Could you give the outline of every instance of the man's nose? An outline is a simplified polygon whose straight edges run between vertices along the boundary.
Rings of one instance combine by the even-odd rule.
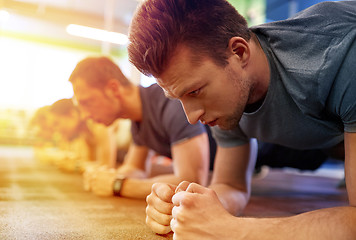
[[[181,101],[183,107],[185,112],[185,114],[189,123],[191,124],[195,124],[199,121],[201,117],[204,113],[204,111],[202,107],[201,108],[198,104],[188,103],[190,102],[185,102]]]

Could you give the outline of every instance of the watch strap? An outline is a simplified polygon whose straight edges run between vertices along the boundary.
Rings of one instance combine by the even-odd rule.
[[[116,196],[121,196],[121,190],[124,182],[126,178],[125,176],[117,176],[115,180],[114,179],[113,188],[113,195]]]

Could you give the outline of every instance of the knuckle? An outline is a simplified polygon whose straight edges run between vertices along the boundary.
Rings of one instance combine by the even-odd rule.
[[[180,235],[181,229],[180,224],[176,224],[174,231],[174,232],[176,235]]]
[[[150,226],[151,220],[151,219],[147,214],[146,217],[145,221],[148,226]]]
[[[153,199],[152,194],[153,193],[149,194],[146,198],[146,202],[148,205],[152,205],[152,197]]]
[[[173,206],[173,204],[169,203],[165,203],[161,205],[160,204],[160,208],[159,211],[167,214],[171,214]]]
[[[162,184],[158,183],[154,183],[151,188],[152,192],[158,191],[157,190],[160,186]]]
[[[161,223],[164,225],[169,225],[170,222],[172,218],[171,215],[163,214],[161,216]]]
[[[162,213],[151,207],[147,206],[146,209],[146,216],[149,217],[154,220],[160,224],[165,225],[169,225],[169,224],[171,220],[171,215],[169,214]]]
[[[194,205],[195,201],[193,196],[186,195],[183,199],[182,197],[181,204],[182,205],[183,205],[187,207]]]
[[[152,190],[160,199],[164,201],[169,202],[171,201],[171,197],[172,197],[174,193],[171,189],[167,184],[157,183],[155,183],[152,188]]]
[[[145,211],[147,216],[148,215],[150,214],[150,207],[151,206],[147,205]]]
[[[162,235],[169,233],[171,230],[172,229],[168,226],[160,226],[158,230],[155,232]]]
[[[153,231],[158,234],[166,234],[170,232],[171,231],[169,226],[163,225],[158,223],[153,219],[148,216],[146,218],[146,223],[149,228]]]

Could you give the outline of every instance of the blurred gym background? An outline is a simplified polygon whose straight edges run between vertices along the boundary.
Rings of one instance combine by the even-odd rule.
[[[152,84],[154,80],[143,76],[129,63],[126,50],[128,29],[131,18],[140,0],[0,0],[0,145],[7,146],[30,146],[34,140],[32,135],[29,131],[28,125],[32,116],[38,108],[49,105],[62,98],[71,98],[73,94],[68,78],[78,61],[88,56],[104,54],[111,57],[121,68],[126,76],[133,81],[146,86]],[[248,21],[250,26],[270,21],[285,19],[303,9],[320,1],[316,0],[229,0]]]

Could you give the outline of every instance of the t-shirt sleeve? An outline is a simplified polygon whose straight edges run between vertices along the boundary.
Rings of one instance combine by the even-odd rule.
[[[168,106],[166,107],[162,117],[163,117],[162,121],[164,129],[165,129],[169,136],[170,141],[171,145],[173,145],[183,141],[199,135],[207,131],[202,124],[198,123],[193,125],[189,123],[184,112],[183,108],[181,104],[178,100],[172,100],[167,102]]]
[[[245,135],[239,127],[236,128],[232,130],[223,130],[218,127],[219,126],[215,126],[211,128],[213,137],[216,141],[217,145],[221,147],[233,147],[243,145],[249,142],[249,138]]]
[[[338,115],[342,121],[344,125],[344,132],[356,132],[356,72],[355,68],[356,64],[356,39],[355,39],[343,61],[342,67],[340,69],[336,81],[335,81],[328,101],[331,105],[331,111]]]
[[[140,139],[139,133],[138,135],[139,130],[137,125],[138,124],[133,121],[131,121],[131,131],[132,139],[135,144],[139,146],[143,146],[145,145],[142,139],[141,137]]]

